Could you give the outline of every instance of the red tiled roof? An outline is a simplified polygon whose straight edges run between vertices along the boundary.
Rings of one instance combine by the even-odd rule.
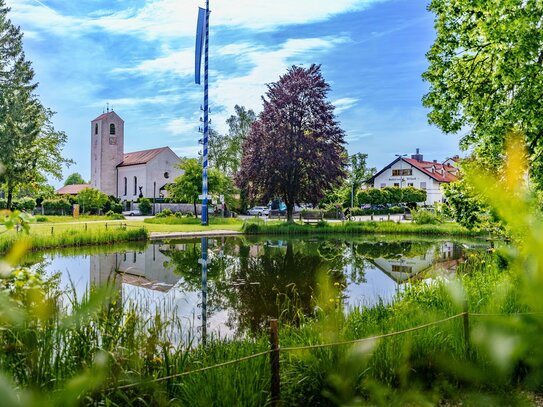
[[[150,161],[158,155],[164,151],[168,150],[168,147],[162,147],[160,148],[152,149],[129,153],[125,153],[123,160],[118,166],[119,167],[130,166],[134,165],[145,164]]]
[[[64,186],[56,191],[56,194],[61,195],[76,195],[83,190],[87,188],[91,188],[91,184],[74,184],[72,185],[68,185]]]
[[[458,169],[454,167],[449,165],[445,165],[438,163],[434,162],[420,161],[410,158],[404,158],[404,161],[410,164],[421,171],[434,179],[439,182],[454,182],[458,180]],[[432,173],[432,167],[435,170]]]
[[[97,117],[93,120],[92,121],[92,122],[97,121],[104,119],[109,116],[111,115],[115,115],[120,118],[112,109],[111,111],[104,113]]]

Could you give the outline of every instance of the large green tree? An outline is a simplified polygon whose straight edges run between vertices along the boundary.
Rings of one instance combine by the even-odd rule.
[[[202,192],[202,164],[196,159],[185,159],[180,166],[184,173],[180,176],[176,178],[174,183],[167,185],[167,189],[172,199],[177,202],[184,202],[193,203],[195,216],[197,217],[197,203]],[[208,170],[208,190],[210,195],[224,195],[226,204],[231,206],[233,203],[234,188],[231,179],[214,167]]]
[[[543,12],[543,2],[530,0],[432,0],[427,8],[435,14],[436,39],[427,55],[430,64],[423,76],[430,85],[430,90],[423,100],[424,105],[430,108],[429,120],[445,132],[453,134],[464,133],[460,144],[463,149],[472,149],[474,157],[486,168],[498,169],[504,159],[506,134],[511,130],[520,130],[526,137],[530,155],[532,173],[541,187],[543,183],[543,102],[543,31],[541,27]]]
[[[4,185],[7,192],[8,209],[11,206],[14,191],[18,186],[33,187],[45,181],[48,174],[60,180],[62,176],[62,165],[72,163],[61,155],[61,150],[67,139],[66,133],[55,131],[51,121],[53,112],[42,105],[34,93],[37,85],[34,81],[34,73],[30,62],[26,60],[22,45],[22,32],[10,22],[7,16],[9,10],[5,5],[4,0],[0,0],[0,162],[2,169],[0,176],[0,184]]]
[[[320,201],[326,192],[339,186],[345,178],[346,154],[344,146],[344,132],[340,127],[334,116],[334,106],[325,99],[330,88],[321,74],[320,66],[314,65],[308,68],[292,66],[277,82],[268,85],[263,111],[252,125],[250,133],[243,145],[243,157],[240,170],[237,177],[238,185],[252,196],[266,201],[276,197],[282,198],[287,207],[287,218],[292,222],[295,203]]]
[[[86,183],[82,176],[78,173],[71,173],[66,179],[64,183],[65,187],[67,185],[71,185],[84,184]]]

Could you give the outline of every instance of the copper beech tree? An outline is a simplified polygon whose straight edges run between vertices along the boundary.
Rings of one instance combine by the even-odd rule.
[[[263,111],[253,124],[249,135],[243,144],[243,154],[240,170],[237,175],[237,184],[248,193],[250,198],[267,201],[272,198],[280,198],[286,203],[288,220],[292,222],[294,204],[307,202],[316,203],[323,197],[325,192],[340,185],[346,175],[345,170],[347,155],[344,146],[344,132],[340,127],[334,116],[334,106],[325,99],[330,88],[321,74],[320,66],[313,65],[308,68],[293,66],[277,82],[269,84],[267,93],[263,98]]]

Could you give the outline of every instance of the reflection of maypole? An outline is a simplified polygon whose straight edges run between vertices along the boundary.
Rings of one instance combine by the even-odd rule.
[[[202,327],[201,334],[202,340],[202,344],[205,345],[207,337],[207,265],[208,243],[208,238],[206,237],[201,238],[202,256],[199,262],[201,263],[202,267]]]
[[[196,54],[195,77],[195,82],[200,85],[200,76],[202,49],[202,44],[204,41],[204,103],[203,110],[204,114],[203,121],[203,131],[204,135],[203,140],[203,164],[202,187],[202,194],[200,198],[202,201],[202,216],[201,214],[202,225],[208,225],[208,148],[209,126],[209,104],[208,93],[209,55],[209,17],[210,13],[209,6],[209,0],[206,0],[206,9],[199,8],[196,42]]]

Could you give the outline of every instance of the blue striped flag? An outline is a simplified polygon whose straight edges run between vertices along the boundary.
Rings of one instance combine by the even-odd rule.
[[[200,84],[202,54],[204,44],[205,34],[205,24],[206,10],[200,7],[199,6],[198,16],[196,36],[195,63],[195,83]]]

